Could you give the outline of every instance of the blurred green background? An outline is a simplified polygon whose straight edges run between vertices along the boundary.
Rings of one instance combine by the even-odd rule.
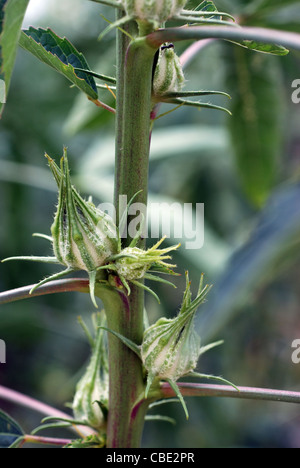
[[[180,273],[189,270],[194,292],[202,270],[215,287],[197,319],[197,328],[205,344],[212,339],[225,339],[225,344],[202,357],[198,367],[200,372],[221,375],[239,385],[300,391],[300,365],[291,363],[292,341],[300,336],[300,181],[300,107],[291,100],[292,82],[300,77],[300,53],[292,52],[285,57],[270,57],[216,41],[207,46],[185,69],[186,89],[214,89],[228,92],[233,97],[229,103],[225,97],[211,98],[211,102],[230,107],[233,117],[216,111],[182,108],[157,121],[153,130],[149,180],[150,200],[157,202],[205,203],[205,242],[203,248],[196,250],[181,249],[173,256]],[[47,241],[31,237],[34,232],[49,233],[57,198],[56,187],[46,163],[44,152],[58,159],[62,154],[63,145],[67,145],[73,181],[83,194],[92,195],[95,203],[112,201],[114,162],[114,117],[91,103],[59,75],[23,50],[19,50],[8,100],[0,125],[0,258],[16,255],[46,255],[50,253]],[[0,383],[62,409],[70,401],[89,354],[89,348],[76,317],[80,314],[88,323],[93,309],[89,296],[70,293],[32,299],[0,306],[0,336],[7,344],[7,364],[0,364]],[[228,447],[300,447],[300,408],[293,404],[194,398],[187,400],[191,420],[186,421],[181,406],[172,403],[162,406],[161,413],[175,418],[178,424],[173,427],[164,422],[146,422],[142,446],[159,448]],[[50,27],[60,36],[66,36],[86,57],[91,69],[106,74],[115,75],[115,33],[110,33],[100,43],[95,40],[106,24],[100,13],[112,21],[113,13],[110,9],[85,0],[31,0],[23,26]],[[242,24],[265,26],[297,31],[300,18],[300,2],[225,0],[215,2],[218,8],[236,16]],[[34,283],[55,270],[51,265],[12,262],[0,265],[0,291]],[[146,305],[151,323],[161,315],[172,317],[178,311],[184,287],[184,273],[177,281],[177,290],[154,285],[162,300],[160,307],[152,297],[146,296]],[[27,432],[40,423],[40,415],[0,400],[0,407],[17,419]],[[113,106],[113,98],[109,92],[100,90],[99,98]],[[175,49],[181,54],[188,43],[180,43]],[[161,111],[170,110],[167,104]]]

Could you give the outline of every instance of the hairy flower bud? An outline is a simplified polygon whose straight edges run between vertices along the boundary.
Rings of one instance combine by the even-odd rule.
[[[125,10],[127,15],[138,19],[142,21],[149,22],[159,25],[177,13],[180,12],[187,2],[187,0],[121,0],[121,2]]]
[[[61,159],[61,168],[47,155],[48,162],[59,189],[58,205],[51,231],[52,236],[40,234],[35,235],[49,240],[52,244],[54,257],[21,256],[8,258],[2,261],[13,260],[25,260],[64,265],[65,269],[42,280],[31,289],[30,294],[41,285],[63,277],[76,270],[84,270],[88,273],[90,294],[93,304],[97,307],[95,296],[95,287],[98,276],[98,270],[107,262],[108,258],[120,251],[120,241],[117,228],[112,219],[107,214],[96,208],[91,201],[85,201],[71,184],[66,149],[64,149],[64,155]]]
[[[199,355],[200,345],[200,339],[193,329],[192,317],[185,321],[171,320],[163,318],[159,319],[156,323],[145,332],[142,348],[142,359],[146,369],[151,376],[161,379],[169,379],[176,381],[182,376],[192,371],[196,366]]]
[[[66,149],[64,149],[64,155],[61,161],[60,169],[55,162],[47,155],[49,165],[59,188],[59,194],[57,210],[55,216],[51,229],[53,248],[54,254],[58,262],[67,267],[66,273],[75,270],[85,270],[89,274],[91,299],[96,307],[95,294],[95,285],[97,274],[97,269],[103,265],[111,255],[117,254],[119,245],[117,229],[111,217],[97,208],[91,201],[85,201],[71,184]]]
[[[133,244],[125,248],[118,254],[110,258],[110,263],[100,268],[103,269],[107,269],[117,274],[122,283],[130,295],[130,289],[128,281],[149,291],[158,299],[155,293],[149,288],[138,281],[140,279],[147,279],[159,281],[171,285],[175,287],[172,283],[155,275],[151,274],[151,268],[155,272],[160,272],[175,275],[174,271],[171,269],[177,265],[170,264],[164,261],[171,258],[168,254],[170,251],[175,250],[180,246],[180,244],[160,249],[158,248],[164,240],[165,236],[148,250],[140,249]]]
[[[155,324],[151,326],[145,331],[141,348],[141,356],[144,366],[148,373],[148,378],[146,395],[155,377],[156,378],[174,381],[194,370],[201,352],[200,339],[194,328],[194,318],[198,307],[204,300],[210,289],[208,285],[202,288],[203,280],[202,276],[198,293],[194,301],[191,300],[190,284],[187,274],[186,279],[186,288],[181,308],[177,317],[173,319],[160,318]]]
[[[64,265],[65,269],[42,280],[31,289],[30,294],[39,287],[53,280],[59,279],[76,270],[83,270],[88,273],[90,294],[92,301],[96,308],[95,291],[97,281],[107,281],[106,285],[121,289],[125,288],[130,295],[129,281],[153,294],[159,300],[156,294],[148,287],[136,280],[144,278],[163,282],[173,286],[170,282],[147,272],[154,267],[156,272],[175,274],[172,270],[173,265],[163,262],[171,257],[167,253],[178,248],[179,245],[158,249],[164,238],[147,250],[143,250],[136,247],[139,237],[135,237],[127,248],[122,250],[119,229],[110,216],[100,210],[89,200],[85,201],[71,184],[67,156],[65,148],[60,167],[47,155],[49,165],[59,188],[58,206],[51,229],[52,236],[41,234],[35,234],[52,242],[54,256],[50,257],[26,256],[11,257],[1,261],[16,260],[25,260]],[[105,269],[108,273],[108,277],[102,276]]]
[[[232,383],[221,377],[194,372],[199,357],[207,351],[223,343],[223,341],[218,341],[204,346],[200,346],[200,338],[194,328],[194,319],[198,308],[204,301],[212,286],[207,285],[203,288],[203,275],[202,273],[198,291],[196,298],[192,301],[188,273],[186,273],[186,288],[183,297],[183,301],[178,316],[173,319],[160,318],[156,323],[145,330],[142,344],[139,348],[141,358],[144,366],[148,374],[145,395],[147,397],[151,386],[153,382],[163,380],[167,381],[179,399],[184,409],[187,419],[188,413],[186,405],[176,382],[180,378],[188,374],[196,377],[216,380],[231,385],[237,390],[239,389]]]
[[[95,322],[95,338],[93,343],[91,356],[89,364],[83,376],[77,384],[72,406],[75,419],[86,423],[99,430],[105,431],[106,421],[106,416],[108,405],[109,380],[107,351],[105,345],[104,338],[105,334],[104,330],[100,328],[104,323],[104,315],[97,314]]]
[[[156,65],[154,73],[153,82],[153,91],[154,95],[160,96],[172,92],[179,92],[182,88],[185,80],[180,61],[179,57],[175,53],[173,44],[169,44],[161,47],[159,51],[158,59]]]
[[[53,247],[54,253],[58,261],[64,265],[73,269],[85,270],[89,272],[104,264],[107,258],[113,254],[117,253],[118,245],[116,227],[112,219],[105,213],[96,208],[92,202],[83,200],[76,190],[71,184],[67,157],[65,149],[64,156],[61,160],[61,170],[51,158],[47,156],[50,167],[59,187],[59,198],[57,210],[51,230],[53,241]]]
[[[163,261],[172,258],[168,254],[170,251],[175,250],[179,247],[179,245],[163,248],[165,249],[157,249],[166,237],[164,237],[153,246],[146,251],[136,247],[128,247],[123,249],[115,263],[115,267],[120,277],[123,277],[128,280],[133,280],[143,278],[149,269],[154,266],[159,266],[169,273],[173,273],[171,269],[174,265],[169,264]]]

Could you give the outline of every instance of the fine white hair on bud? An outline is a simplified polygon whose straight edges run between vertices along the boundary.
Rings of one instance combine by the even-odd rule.
[[[121,0],[121,4],[122,4],[125,10],[127,15],[138,19],[142,21],[155,23],[160,24],[164,22],[176,14],[180,12],[187,2],[187,0]]]
[[[176,250],[181,244],[171,246],[161,249],[159,247],[165,239],[164,237],[149,249],[145,250],[136,247],[136,239],[127,247],[120,251],[120,253],[109,258],[109,263],[98,269],[106,269],[112,273],[116,273],[129,295],[130,293],[130,287],[128,282],[130,282],[137,286],[141,287],[154,295],[159,302],[158,296],[148,287],[138,280],[147,279],[161,282],[175,287],[174,284],[156,275],[156,273],[165,273],[173,275],[177,274],[172,270],[176,265],[165,262],[171,258],[169,254],[172,251]]]
[[[178,315],[173,319],[160,318],[155,324],[151,326],[145,331],[141,348],[141,355],[143,363],[148,373],[148,391],[154,377],[161,379],[170,379],[174,382],[195,369],[200,353],[200,339],[194,328],[194,318],[198,307],[204,300],[210,289],[208,285],[202,288],[203,277],[201,281],[198,295],[194,301],[191,300],[190,284],[188,274],[186,276],[186,288],[181,308]]]
[[[51,158],[47,156],[50,168],[55,178],[59,188],[59,196],[57,209],[51,231],[53,242],[53,248],[54,254],[58,262],[66,266],[68,270],[84,270],[88,272],[90,280],[90,292],[93,303],[97,307],[95,299],[95,285],[97,273],[97,268],[105,263],[110,256],[118,252],[118,238],[117,229],[112,219],[105,213],[100,210],[90,201],[85,201],[79,194],[71,183],[66,149],[64,149],[64,155],[61,159],[61,165],[60,169]]]
[[[105,432],[106,428],[106,419],[108,408],[109,385],[108,358],[105,342],[105,331],[101,328],[105,323],[105,315],[102,311],[101,313],[93,314],[93,322],[95,330],[95,337],[92,346],[92,351],[89,363],[84,374],[79,381],[76,387],[76,391],[73,400],[72,406],[74,418],[100,431]],[[86,325],[82,323],[84,330],[86,330]]]
[[[92,271],[103,264],[109,256],[117,252],[118,245],[116,227],[112,219],[105,213],[101,211],[90,201],[85,201],[71,184],[66,150],[64,150],[64,156],[61,160],[61,169],[48,155],[49,166],[58,184],[59,190],[59,197],[57,209],[53,223],[51,227],[54,254],[60,263],[75,270],[81,270]]]
[[[91,201],[87,201],[82,198],[71,183],[66,148],[65,148],[60,167],[46,154],[50,167],[59,189],[58,203],[54,221],[51,227],[51,236],[36,234],[47,239],[52,243],[54,257],[39,257],[33,256],[11,257],[4,260],[25,260],[64,265],[65,269],[42,280],[31,289],[30,294],[41,285],[61,278],[76,270],[85,270],[89,276],[89,286],[91,299],[96,308],[95,289],[98,273],[97,269],[106,263],[109,257],[119,252],[119,239],[118,230],[111,217],[97,208]]]
[[[200,338],[194,329],[194,319],[198,308],[205,300],[211,288],[210,284],[203,287],[204,274],[201,277],[198,292],[195,299],[192,300],[188,273],[186,271],[186,286],[181,307],[177,316],[173,319],[160,318],[155,324],[147,328],[144,333],[143,341],[140,348],[140,356],[147,373],[147,381],[145,393],[146,399],[153,383],[157,386],[161,380],[166,380],[169,384],[179,399],[184,409],[187,419],[188,415],[187,408],[176,381],[182,377],[189,375],[202,378],[206,378],[220,381],[231,385],[238,390],[235,385],[221,377],[194,372],[199,358],[203,354],[214,347],[223,343],[223,341],[218,341],[201,347]]]
[[[161,46],[158,55],[158,59],[155,68],[153,80],[153,91],[154,95],[161,96],[167,93],[173,92],[177,92],[181,91],[185,80],[182,68],[179,57],[175,53],[173,44],[169,44]]]
[[[56,211],[51,229],[52,236],[40,234],[35,234],[52,242],[54,257],[41,257],[33,256],[11,257],[4,260],[26,260],[63,265],[65,269],[42,280],[31,289],[30,294],[39,287],[51,281],[59,279],[74,271],[83,270],[88,273],[90,294],[93,304],[97,308],[95,296],[96,285],[100,280],[110,286],[127,291],[128,296],[131,292],[129,282],[153,294],[159,302],[158,296],[147,286],[143,284],[143,279],[158,281],[175,287],[174,284],[156,275],[156,273],[165,273],[175,275],[172,268],[177,266],[164,261],[171,258],[169,252],[177,249],[180,245],[159,248],[165,237],[147,250],[139,249],[137,245],[140,235],[140,230],[127,248],[122,249],[120,233],[112,218],[104,212],[94,206],[91,200],[84,200],[71,183],[66,148],[61,159],[60,167],[47,155],[48,162],[59,189],[58,202]],[[101,270],[105,271],[109,274],[104,278]]]

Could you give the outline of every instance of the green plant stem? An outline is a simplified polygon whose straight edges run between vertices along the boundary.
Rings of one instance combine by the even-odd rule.
[[[276,401],[291,403],[300,403],[300,392],[294,392],[281,390],[250,387],[238,387],[239,391],[229,386],[221,385],[189,383],[177,382],[181,392],[184,397],[224,397],[255,400]],[[168,383],[163,383],[161,386],[161,398],[172,398],[176,395]]]
[[[13,448],[21,448],[24,444],[29,443],[47,445],[62,446],[70,444],[73,441],[70,439],[56,438],[52,437],[36,436],[28,434],[25,434],[24,436],[20,438],[18,442],[16,440],[16,447]]]
[[[41,286],[37,289],[31,294],[28,294],[35,285],[31,285],[6,291],[0,293],[0,304],[4,304],[30,298],[37,297],[42,295],[75,291],[89,293],[89,280],[80,278],[72,278],[70,279],[56,280]],[[106,286],[102,286],[103,288]]]
[[[115,193],[115,198],[116,208],[119,208],[119,195],[126,195],[128,202],[137,192],[141,191],[134,200],[135,203],[140,203],[146,206],[147,202],[148,180],[149,149],[150,129],[151,95],[152,71],[153,60],[156,49],[148,46],[144,38],[138,38],[131,42],[126,52],[126,55],[120,65],[124,64],[123,75],[118,81],[118,87],[120,81],[122,95],[119,95],[119,101],[117,109],[117,123]],[[132,236],[128,235],[124,241],[124,245],[129,245]]]
[[[242,27],[238,28],[230,26],[226,27],[220,26],[216,27],[210,26],[202,26],[200,27],[176,28],[170,28],[158,30],[148,35],[147,38],[148,43],[154,47],[158,47],[165,42],[172,42],[184,40],[215,39],[219,39],[238,42],[247,40],[269,44],[279,44],[285,47],[293,49],[300,50],[300,34],[264,28],[248,27]]]
[[[141,191],[134,200],[135,203],[142,203],[145,208],[147,201],[149,152],[152,66],[155,52],[155,48],[147,46],[144,39],[139,38],[129,43],[128,37],[118,31],[117,51],[118,63],[117,86],[116,141],[115,186],[115,201],[116,213],[120,212],[120,195],[127,196],[127,203],[137,192]],[[137,404],[144,392],[144,383],[141,362],[137,356],[114,336],[109,333],[110,393],[107,432],[107,448],[138,448],[140,444],[147,405],[143,404]],[[106,310],[108,327],[138,344],[142,341],[143,329],[144,293],[140,288],[132,286],[130,295],[127,300],[123,300],[121,307],[117,307],[110,311]],[[128,235],[123,238],[123,246],[129,245],[132,236]],[[145,247],[145,240],[140,240],[139,247]],[[131,224],[128,216],[127,227]]]
[[[121,31],[117,30],[116,44],[117,54],[117,64],[116,62],[117,70],[116,111],[116,121],[115,128],[116,126],[115,149],[115,170],[114,193],[114,201],[117,218],[117,224],[119,224],[121,215],[120,212],[120,194],[122,194],[122,179],[121,175],[125,164],[124,158],[123,143],[124,109],[125,75],[126,53],[130,43],[130,39],[128,35],[122,33]],[[131,22],[123,26],[123,29],[130,35],[135,33],[135,24]],[[116,21],[122,18],[123,14],[122,12],[116,12]]]

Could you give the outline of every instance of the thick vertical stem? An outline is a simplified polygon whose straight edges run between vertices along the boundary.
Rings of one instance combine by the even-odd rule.
[[[145,44],[144,39],[137,39],[129,43],[127,36],[122,36],[118,33],[118,76],[117,85],[118,91],[117,98],[116,131],[115,206],[118,214],[120,195],[126,195],[128,202],[138,191],[142,191],[134,201],[141,203],[146,206],[147,200],[151,95],[152,64],[155,50]],[[116,338],[110,335],[109,340],[110,384],[110,391],[109,412],[107,434],[107,448],[122,448],[139,447],[143,428],[146,405],[135,405],[144,393],[144,385],[141,362],[137,356]],[[123,301],[123,306],[107,313],[108,327],[114,330],[138,344],[142,342],[143,328],[144,294],[140,288],[132,287],[130,296]],[[124,246],[130,242],[130,238],[124,238]],[[140,247],[144,246],[144,241],[140,241]]]
[[[125,72],[124,74],[125,67],[126,53],[130,43],[130,37],[118,30],[117,31],[116,43],[117,57],[117,84],[116,97],[117,95],[116,104],[116,122],[115,127],[116,131],[115,144],[115,174],[114,197],[114,201],[117,218],[117,225],[119,222],[119,200],[121,179],[120,175],[122,171],[123,161],[123,145],[122,141],[123,137],[124,109]],[[122,27],[129,34],[134,34],[135,24],[130,23]],[[123,11],[118,11],[115,18],[118,20],[123,16]]]
[[[117,115],[117,128],[118,134],[117,138],[115,188],[115,199],[116,207],[119,207],[119,195],[126,195],[128,201],[139,191],[141,191],[134,200],[136,203],[140,203],[146,206],[147,202],[148,180],[149,150],[151,99],[152,68],[155,49],[148,46],[143,38],[138,38],[131,42],[127,49],[125,58],[123,62],[124,67],[123,74],[120,78],[123,89],[123,93],[120,97],[123,102],[118,104]],[[124,240],[124,245],[130,244],[130,236]]]

